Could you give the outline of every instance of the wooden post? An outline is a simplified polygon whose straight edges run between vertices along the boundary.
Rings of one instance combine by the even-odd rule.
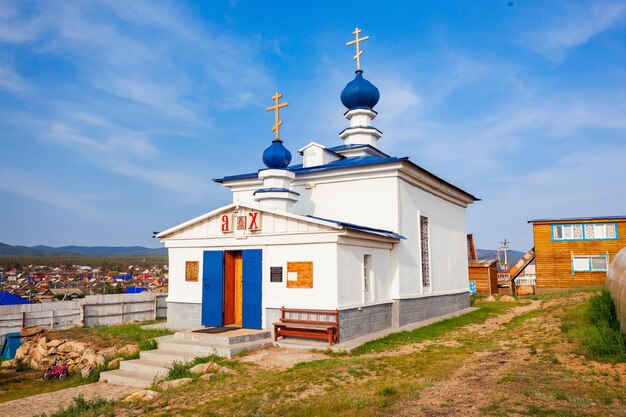
[[[157,313],[158,309],[158,298],[155,294],[154,296],[154,319],[156,322],[158,315]]]
[[[21,326],[21,328],[24,328],[25,326],[25,322],[26,312],[24,311],[22,311]]]
[[[121,304],[121,322],[124,323],[124,301],[122,301]]]
[[[83,326],[85,326],[85,306],[84,304],[80,304],[80,321]]]
[[[50,312],[50,329],[53,330],[54,328],[54,309],[51,309]]]

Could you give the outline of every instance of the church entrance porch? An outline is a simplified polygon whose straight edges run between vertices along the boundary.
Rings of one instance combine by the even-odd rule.
[[[262,249],[249,249],[238,251],[225,251],[221,250],[209,251],[204,251],[203,259],[201,325],[209,327],[238,326],[250,329],[262,329]]]

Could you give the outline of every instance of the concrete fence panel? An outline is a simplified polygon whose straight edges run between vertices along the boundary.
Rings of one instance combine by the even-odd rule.
[[[622,332],[626,333],[626,248],[624,248],[615,256],[611,264],[607,273],[606,286],[611,294],[615,304],[618,318],[620,320]]]
[[[76,301],[54,302],[48,303],[5,306],[0,306],[0,334],[18,331],[23,327],[36,326],[53,329],[62,329],[82,325],[89,327],[96,325],[106,325],[117,324],[132,321],[149,321],[167,317],[167,294],[140,293],[138,294],[124,294],[92,295]]]

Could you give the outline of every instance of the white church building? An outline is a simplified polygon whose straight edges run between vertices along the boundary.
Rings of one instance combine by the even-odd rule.
[[[213,326],[240,326],[253,329],[272,329],[272,323],[280,319],[280,308],[339,310],[339,342],[384,329],[395,328],[469,308],[466,208],[478,199],[410,161],[408,157],[389,156],[378,147],[383,132],[370,125],[378,113],[374,109],[379,99],[379,90],[364,78],[358,61],[356,77],[347,84],[340,96],[350,125],[339,134],[340,141],[329,146],[313,142],[300,149],[301,163],[291,164],[292,157],[280,138],[279,109],[285,106],[279,93],[274,96],[275,126],[276,138],[263,153],[264,168],[250,173],[226,176],[216,181],[232,191],[232,203],[214,210],[157,234],[168,249],[169,259],[168,328],[189,329]]]

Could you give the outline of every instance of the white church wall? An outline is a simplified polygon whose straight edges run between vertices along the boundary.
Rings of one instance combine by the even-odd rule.
[[[191,303],[201,303],[202,297],[202,286],[203,254],[205,248],[181,248],[168,248],[169,262],[168,302]],[[185,273],[186,261],[199,261],[199,277],[198,282],[185,282]]]
[[[391,250],[340,244],[338,248],[338,294],[340,308],[347,308],[387,301],[391,301],[391,279],[390,275],[391,267],[390,262]],[[369,291],[364,292],[363,264],[365,255],[370,255],[371,277]]]
[[[294,204],[294,212],[298,214],[310,215],[388,230],[397,230],[397,204],[398,198],[396,177],[387,177],[385,178],[353,179],[344,181],[322,182],[316,182],[314,188],[306,190],[303,184],[294,187],[294,191],[301,194],[300,199]]]
[[[265,247],[263,262],[263,291],[264,307],[278,309],[282,307],[329,309],[337,309],[337,288],[336,284],[337,276],[337,243],[323,243],[319,244],[277,245]],[[313,262],[313,288],[287,288],[287,262]],[[283,267],[283,282],[270,282],[270,270],[271,266]]]
[[[399,266],[399,281],[396,287],[397,292],[395,296],[406,297],[430,294],[439,294],[467,290],[468,275],[466,239],[466,217],[465,208],[449,202],[411,185],[404,181],[400,181],[400,226],[399,233],[408,238],[400,243],[398,250]],[[422,287],[421,254],[419,231],[419,214],[428,217],[429,223],[430,268],[431,282],[430,287]]]

